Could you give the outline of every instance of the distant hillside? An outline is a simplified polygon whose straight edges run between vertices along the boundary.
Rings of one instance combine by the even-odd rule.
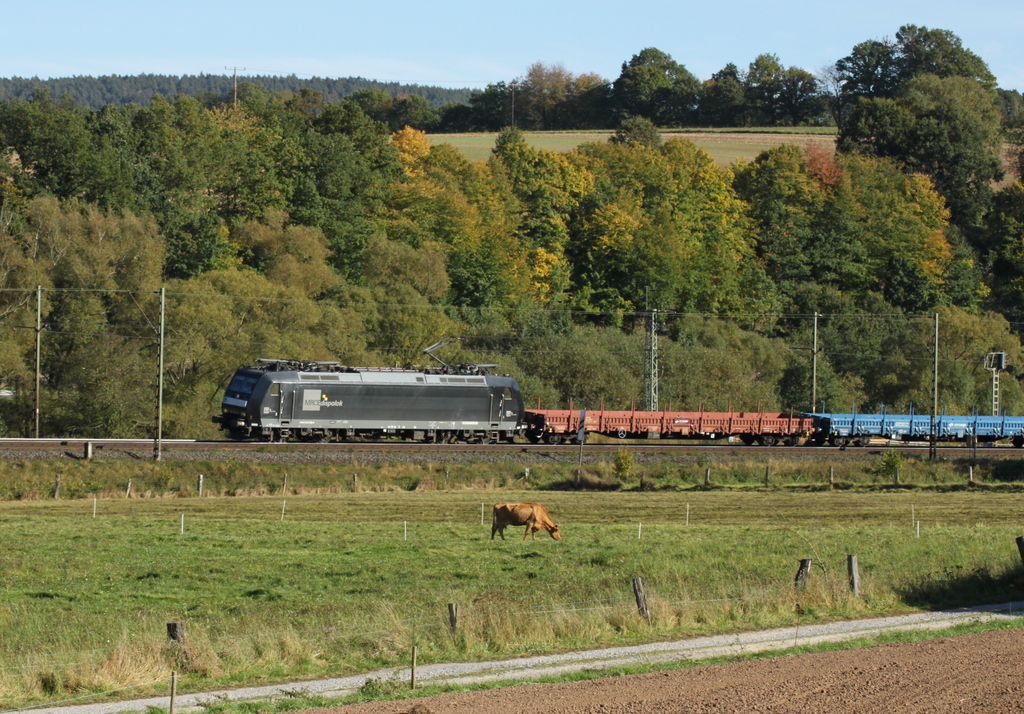
[[[158,94],[168,98],[181,94],[194,96],[212,93],[226,99],[231,96],[234,78],[230,75],[187,75],[182,77],[145,74],[135,76],[74,77],[50,79],[28,78],[0,78],[0,100],[15,98],[28,99],[38,87],[46,88],[55,100],[66,94],[79,104],[94,109],[99,109],[107,105],[122,105],[130,103],[147,106],[153,96]],[[337,101],[359,90],[368,89],[381,89],[392,95],[421,95],[429,101],[431,107],[437,108],[452,103],[467,103],[472,90],[382,82],[352,77],[335,79],[321,78],[301,79],[292,75],[283,77],[271,76],[239,76],[238,81],[260,86],[271,92],[298,91],[308,88],[324,93],[328,101]]]

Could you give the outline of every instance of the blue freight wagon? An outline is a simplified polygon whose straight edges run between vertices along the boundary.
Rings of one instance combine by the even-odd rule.
[[[820,412],[807,414],[817,420],[818,428],[813,438],[819,443],[829,443],[837,446],[852,445],[856,446],[867,445],[871,438],[883,438],[894,441],[921,441],[930,439],[932,431],[932,417],[928,414],[867,414],[849,413],[841,414]],[[1017,448],[1024,446],[1024,417],[1018,416],[949,415],[941,414],[936,419],[936,434],[939,441],[949,441],[987,443],[1007,439]]]

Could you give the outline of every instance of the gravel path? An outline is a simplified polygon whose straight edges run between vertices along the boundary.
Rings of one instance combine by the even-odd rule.
[[[750,653],[830,641],[839,641],[886,632],[914,629],[940,629],[967,622],[1024,616],[1024,602],[1009,603],[892,617],[830,623],[700,638],[671,642],[477,663],[452,663],[421,666],[416,669],[418,682],[471,683],[504,680],[522,680],[586,669],[592,670],[637,663],[652,663]],[[341,696],[358,690],[368,678],[409,680],[409,668],[388,669],[349,677],[178,696],[176,706],[180,710],[194,709],[204,702],[222,700],[255,700],[279,697],[288,692]],[[145,711],[149,706],[167,708],[169,700],[164,697],[113,703],[31,709],[40,714],[111,714],[130,711]],[[390,706],[383,709],[342,708],[344,712],[373,714],[410,711],[411,704],[393,702],[353,707]],[[667,711],[705,711],[701,709],[577,709],[545,709],[546,714],[599,711],[644,712]],[[1014,662],[1018,675],[1023,672],[1019,655]],[[542,711],[522,708],[502,710],[512,712]],[[436,711],[470,712],[474,709],[444,709]],[[1018,644],[1021,639],[1019,630],[1011,631]],[[806,711],[785,709],[769,709],[765,711]],[[948,709],[937,709],[933,711],[960,711]]]

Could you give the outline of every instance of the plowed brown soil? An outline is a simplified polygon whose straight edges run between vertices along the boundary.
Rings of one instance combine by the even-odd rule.
[[[966,635],[942,639],[745,662],[652,674],[614,677],[574,683],[521,685],[488,691],[452,694],[406,701],[355,705],[306,711],[302,714],[651,714],[750,712],[837,714],[963,712],[994,714],[1024,711],[1024,630],[1017,629]]]

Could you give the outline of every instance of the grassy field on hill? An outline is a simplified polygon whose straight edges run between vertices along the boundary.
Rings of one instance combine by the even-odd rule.
[[[770,491],[606,492],[475,490],[466,488],[248,497],[118,498],[3,502],[0,518],[0,702],[13,707],[157,681],[177,669],[182,690],[327,676],[406,664],[411,645],[418,645],[420,663],[490,658],[692,636],[1022,597],[1024,577],[1014,539],[1023,532],[1024,494],[980,491]],[[509,529],[507,541],[490,540],[490,507],[495,501],[541,500],[562,528],[563,539],[522,540],[522,528]],[[639,617],[630,584],[641,576],[651,605],[651,623]],[[859,555],[862,597],[849,594],[846,554]],[[800,558],[813,558],[814,568],[806,589],[796,590],[793,578]],[[186,646],[167,641],[166,622],[187,621]],[[448,629],[448,602],[460,606],[458,630]],[[131,697],[162,690],[164,682],[131,690]]]
[[[828,151],[835,150],[835,128],[797,128],[793,129],[711,130],[675,130],[662,132],[663,138],[682,137],[688,139],[707,152],[722,166],[728,166],[739,160],[750,161],[763,151],[784,143],[793,143],[799,146],[816,146]],[[609,131],[583,131],[579,132],[523,132],[526,141],[535,148],[562,152],[569,151],[584,142],[605,141],[613,134]],[[468,133],[464,134],[431,134],[427,136],[433,144],[448,143],[458,149],[471,161],[485,160],[489,156],[497,133]]]

